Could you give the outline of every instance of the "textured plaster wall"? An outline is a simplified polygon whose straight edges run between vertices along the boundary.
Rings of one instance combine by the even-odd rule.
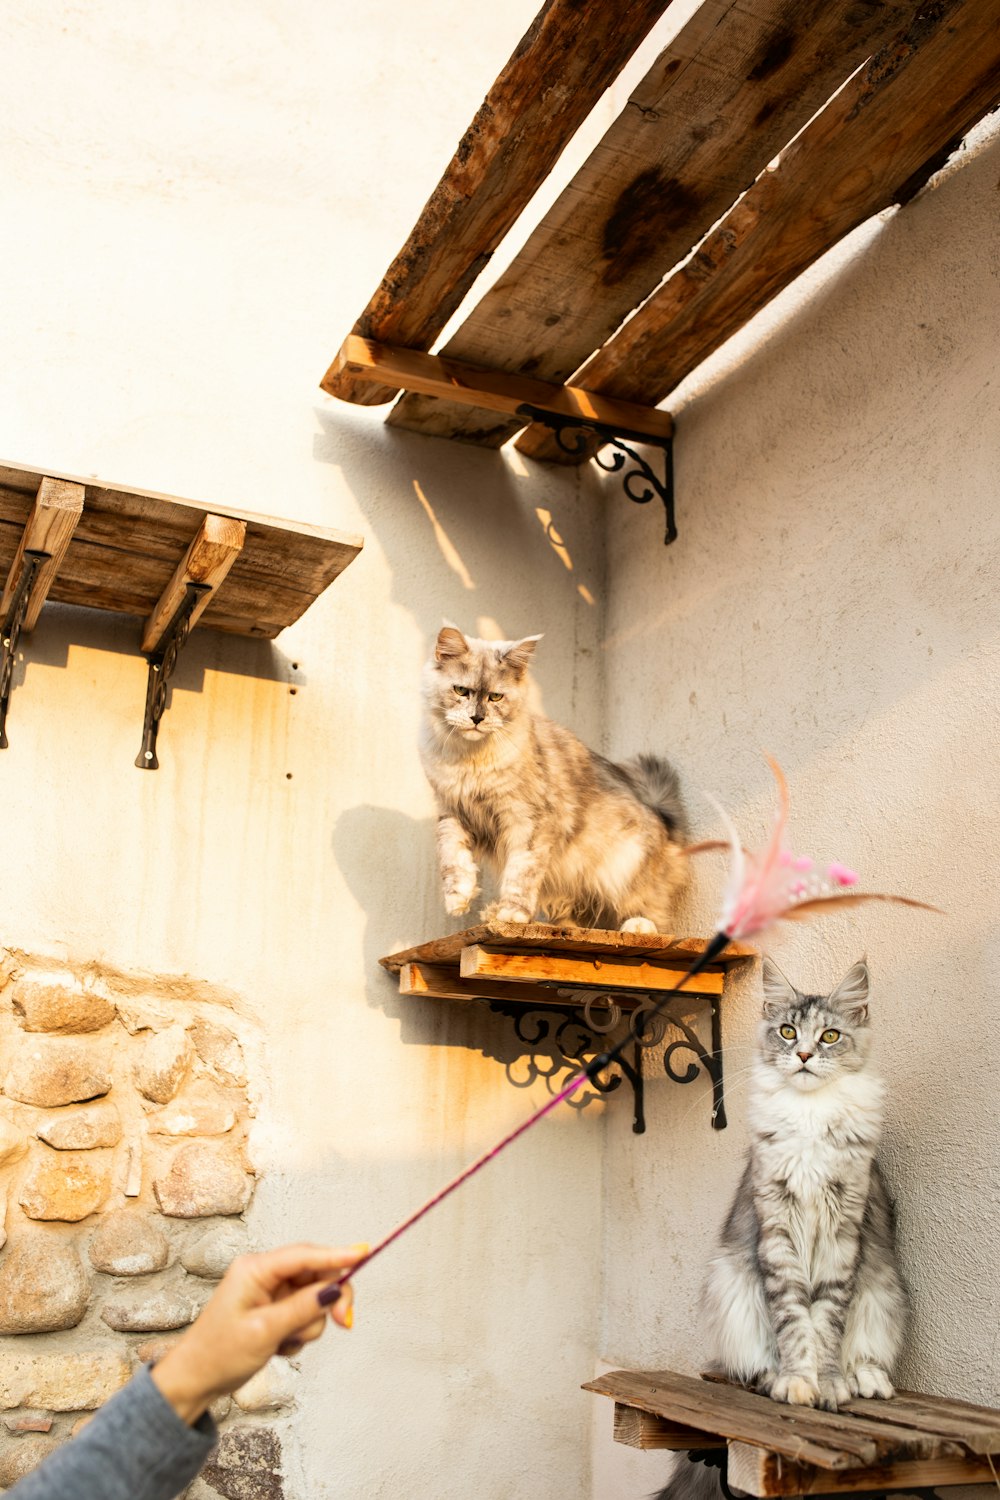
[[[901,1256],[914,1294],[914,1325],[900,1376],[910,1386],[997,1405],[1000,1344],[996,1300],[1000,1134],[996,1100],[998,783],[1000,516],[1000,261],[996,243],[1000,139],[991,129],[911,206],[857,235],[683,394],[676,448],[680,541],[664,554],[649,514],[621,506],[610,531],[610,582],[605,666],[611,751],[668,746],[684,770],[699,833],[721,831],[699,789],[715,792],[750,839],[763,832],[773,797],[762,749],[777,755],[790,780],[795,847],[857,866],[867,888],[909,892],[942,904],[947,918],[871,910],[776,935],[770,951],[801,986],[828,988],[862,952],[869,956],[880,1064],[890,1084],[884,1162],[899,1203]],[[745,1141],[743,1076],[759,1002],[757,970],[726,1001],[727,1132],[709,1132],[706,1083],[683,1089],[662,1079],[648,1090],[649,1134],[635,1140],[623,1112],[609,1116],[604,1181],[603,1365],[698,1370],[705,1357],[698,1316],[703,1267],[740,1171]],[[671,1466],[668,1455],[633,1454],[612,1445],[610,1403],[599,1402],[594,1419],[595,1493],[602,1500],[647,1493]],[[719,885],[706,864],[690,904],[695,931],[711,923]]]
[[[445,930],[432,860],[432,804],[416,759],[417,678],[427,639],[445,615],[490,633],[546,632],[538,670],[549,709],[593,739],[601,734],[599,649],[604,566],[601,494],[578,475],[552,470],[528,480],[519,464],[383,429],[383,412],[344,408],[318,395],[317,380],[413,222],[489,83],[536,11],[535,0],[474,9],[446,0],[408,7],[393,3],[65,4],[8,7],[1,123],[5,166],[0,454],[9,459],[363,532],[366,549],[335,587],[273,645],[196,633],[181,662],[160,739],[160,772],[135,771],[146,677],[135,621],[49,606],[24,649],[3,753],[4,947],[218,985],[260,1040],[254,1072],[263,1093],[249,1147],[259,1179],[250,1221],[256,1241],[374,1239],[544,1096],[510,1087],[508,1023],[485,1012],[399,1001],[378,956]],[[494,1497],[588,1493],[590,1400],[576,1389],[592,1361],[598,1298],[601,1121],[597,1111],[557,1117],[359,1280],[357,1326],[304,1356],[286,1496]]]

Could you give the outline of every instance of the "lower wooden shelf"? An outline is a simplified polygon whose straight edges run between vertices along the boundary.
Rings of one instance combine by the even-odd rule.
[[[614,1438],[635,1447],[703,1452],[708,1463],[726,1462],[728,1486],[759,1497],[921,1490],[937,1486],[995,1483],[1000,1472],[1000,1411],[942,1397],[903,1391],[888,1401],[856,1399],[836,1413],[786,1405],[716,1378],[701,1380],[672,1372],[614,1371],[586,1384],[582,1388],[614,1399]]]
[[[577,1069],[616,1041],[624,1024],[633,1027],[634,1043],[596,1090],[607,1094],[627,1081],[632,1086],[635,1103],[633,1129],[644,1131],[642,1051],[663,1041],[669,1026],[681,1034],[665,1048],[663,1059],[666,1075],[679,1083],[692,1083],[704,1069],[713,1083],[712,1126],[725,1128],[722,1064],[721,1005],[727,968],[754,956],[756,950],[734,942],[685,988],[679,988],[691,960],[704,949],[706,939],[595,930],[535,923],[486,923],[394,953],[379,962],[398,978],[400,994],[428,999],[483,1002],[514,1021],[517,1036],[526,1046],[559,1050],[567,1068]],[[711,1035],[706,1046],[689,1018],[708,1001]],[[682,1068],[676,1061],[683,1053],[688,1058]]]

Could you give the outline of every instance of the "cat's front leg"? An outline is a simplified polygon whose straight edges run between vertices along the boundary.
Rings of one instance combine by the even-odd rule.
[[[498,900],[483,914],[490,920],[527,923],[532,921],[537,910],[541,887],[549,852],[547,847],[534,839],[532,826],[526,824],[508,836],[506,856],[501,874]]]
[[[788,1227],[789,1207],[779,1192],[762,1194],[757,1203],[761,1231],[758,1251],[766,1304],[778,1351],[778,1371],[767,1381],[768,1393],[775,1401],[814,1407],[821,1401],[816,1333],[810,1314],[810,1288]]]
[[[452,916],[466,913],[479,891],[479,873],[473,854],[470,837],[460,821],[452,815],[441,815],[437,827],[437,848],[446,912]]]

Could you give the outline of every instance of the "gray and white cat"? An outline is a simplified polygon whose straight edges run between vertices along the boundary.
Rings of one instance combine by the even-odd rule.
[[[884,1084],[871,1067],[867,965],[858,961],[829,996],[799,993],[768,959],[764,959],[764,1017],[759,1026],[749,1105],[751,1140],[748,1163],[709,1268],[706,1299],[713,1347],[728,1375],[783,1402],[835,1410],[852,1396],[891,1398],[891,1372],[904,1338],[909,1302],[896,1259],[893,1206],[875,1158],[882,1124]],[[658,1500],[704,1500],[721,1492],[716,1472],[683,1462]]]
[[[499,898],[482,912],[485,919],[528,923],[542,907],[551,922],[641,932],[668,931],[672,902],[687,873],[678,842],[687,832],[675,771],[664,760],[644,755],[618,766],[590,750],[568,730],[533,709],[527,669],[540,636],[514,641],[489,641],[468,637],[447,624],[440,632],[423,675],[424,714],[420,742],[422,764],[436,796],[439,810],[437,841],[446,910],[453,916],[467,911],[479,891],[479,866],[487,863],[497,876]]]

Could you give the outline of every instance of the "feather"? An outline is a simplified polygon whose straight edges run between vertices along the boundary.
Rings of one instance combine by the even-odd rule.
[[[786,920],[797,920],[803,917],[821,914],[834,905],[843,908],[855,906],[868,901],[890,902],[928,911],[943,915],[947,914],[942,908],[910,897],[885,893],[871,893],[857,892],[822,896],[799,902],[782,914]]]

